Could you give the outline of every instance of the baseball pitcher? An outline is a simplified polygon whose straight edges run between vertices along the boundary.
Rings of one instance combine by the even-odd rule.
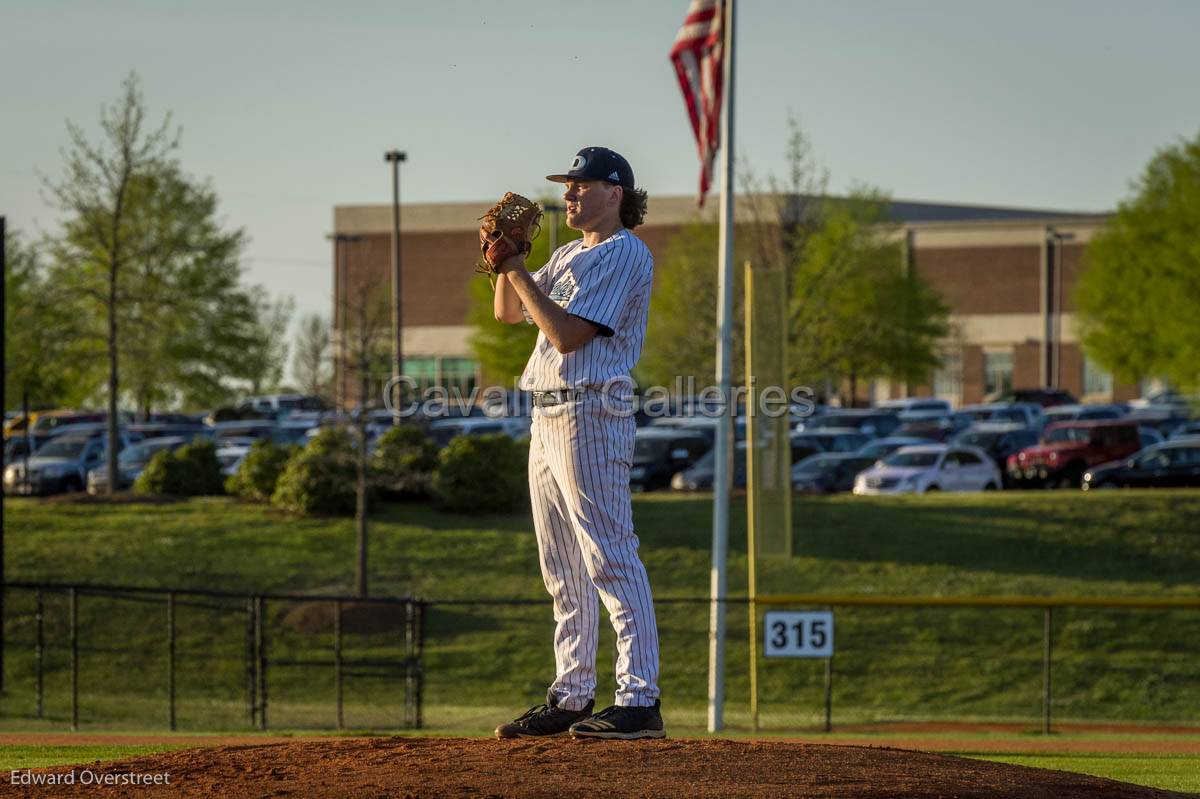
[[[496,729],[499,738],[569,734],[573,737],[634,739],[665,737],[658,688],[659,648],[651,591],[633,527],[629,483],[635,429],[630,372],[640,356],[646,329],[654,261],[646,245],[631,231],[644,220],[647,193],[636,188],[632,169],[624,157],[602,146],[580,149],[567,173],[546,176],[548,180],[565,184],[566,224],[584,236],[557,249],[543,268],[531,274],[524,265],[540,212],[531,202],[511,193],[487,214],[481,231],[482,267],[495,282],[494,309],[498,321],[536,324],[540,333],[521,379],[521,388],[532,392],[533,414],[528,472],[540,565],[546,588],[553,598],[556,675],[544,703]],[[609,614],[617,639],[615,705],[594,714],[597,644],[601,601]]]

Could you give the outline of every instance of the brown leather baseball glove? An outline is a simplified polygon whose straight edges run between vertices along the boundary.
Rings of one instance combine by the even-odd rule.
[[[530,253],[532,240],[539,234],[542,211],[537,204],[518,194],[509,192],[481,218],[480,237],[482,258],[475,271],[488,275],[490,282],[497,273],[496,267],[510,256]]]

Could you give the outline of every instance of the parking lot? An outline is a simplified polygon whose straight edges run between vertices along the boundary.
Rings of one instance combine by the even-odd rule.
[[[1167,393],[1122,404],[1079,404],[1058,392],[1046,392],[1036,401],[1009,399],[954,409],[944,400],[929,398],[887,401],[875,407],[850,409],[821,405],[792,410],[787,419],[793,490],[810,494],[849,492],[861,495],[1037,489],[1089,490],[1128,487],[1200,487],[1200,428],[1195,399]],[[118,427],[118,491],[128,489],[156,452],[177,449],[198,437],[213,441],[224,473],[232,476],[255,441],[262,439],[303,447],[322,427],[355,424],[357,416],[330,410],[316,397],[275,395],[249,398],[236,407],[196,413],[161,413],[138,419],[129,414]],[[6,419],[3,486],[6,494],[45,495],[84,491],[106,493],[109,481],[106,464],[107,426],[103,412],[55,408]],[[649,405],[636,405],[637,432],[629,478],[634,491],[695,491],[712,489],[715,462],[713,443],[720,420],[685,398],[650,411]],[[396,422],[420,427],[440,450],[458,436],[501,434],[527,440],[532,422],[525,404],[503,410],[470,404],[439,417],[416,414],[397,420],[389,410],[371,411],[366,426],[369,446]],[[746,417],[734,416],[734,488],[746,488]]]

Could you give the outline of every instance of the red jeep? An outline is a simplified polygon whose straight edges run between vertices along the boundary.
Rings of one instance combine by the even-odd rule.
[[[1024,449],[1008,458],[1007,471],[1014,488],[1055,487],[1080,487],[1084,472],[1093,465],[1126,458],[1140,450],[1142,445],[1135,422],[1121,420],[1097,420],[1057,423],[1049,425],[1043,432],[1038,445]]]

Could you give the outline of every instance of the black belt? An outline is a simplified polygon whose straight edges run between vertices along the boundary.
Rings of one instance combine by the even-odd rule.
[[[564,389],[549,391],[532,391],[532,402],[535,407],[544,407],[557,405],[569,402],[582,400],[583,390],[576,388],[571,389]]]

